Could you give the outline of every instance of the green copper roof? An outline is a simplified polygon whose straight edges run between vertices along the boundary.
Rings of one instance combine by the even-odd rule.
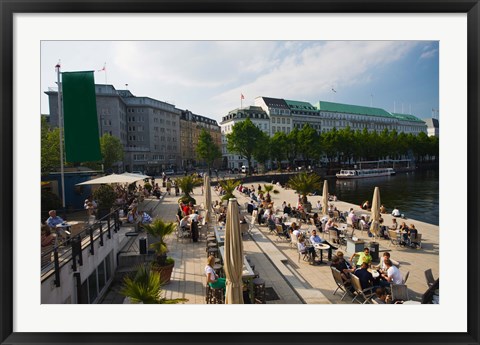
[[[318,111],[313,105],[307,102],[300,101],[286,100],[285,101],[291,110],[294,111],[306,111],[313,112],[317,113]]]
[[[316,106],[319,111],[323,111],[343,113],[363,115],[392,118],[393,116],[388,112],[383,109],[379,108],[370,107],[354,105],[345,104],[329,102],[319,101]]]
[[[393,116],[398,119],[403,120],[415,122],[420,122],[425,123],[424,121],[412,115],[408,114],[392,113]]]

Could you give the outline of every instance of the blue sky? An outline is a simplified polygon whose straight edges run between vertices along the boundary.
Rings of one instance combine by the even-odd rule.
[[[116,89],[124,89],[127,83],[128,88],[135,96],[146,96],[175,104],[179,108],[212,118],[218,121],[232,109],[240,107],[240,94],[244,94],[243,106],[253,105],[256,96],[265,96],[304,101],[314,104],[320,100],[379,107],[387,110],[412,114],[421,118],[431,117],[433,108],[438,110],[439,98],[439,42],[425,41],[43,41],[41,45],[41,112],[49,114],[48,97],[42,93],[50,87],[55,87],[56,76],[54,67],[60,58],[63,71],[100,70],[106,62],[106,72],[95,72],[95,82],[113,84]]]

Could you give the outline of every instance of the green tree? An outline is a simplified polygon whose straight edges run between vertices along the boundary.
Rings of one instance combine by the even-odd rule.
[[[226,179],[219,181],[219,184],[225,192],[226,193],[222,196],[221,200],[227,200],[227,201],[231,198],[235,198],[234,194],[233,194],[235,190],[241,183],[241,181],[237,180],[229,179]]]
[[[200,134],[197,145],[196,150],[198,157],[204,160],[207,164],[209,172],[210,174],[212,166],[215,160],[222,157],[221,151],[214,141],[210,133],[209,133],[203,128]]]
[[[299,152],[302,156],[304,162],[304,166],[309,162],[312,157],[314,157],[317,150],[318,135],[315,129],[308,124],[305,124],[302,128],[298,133],[297,139],[298,143],[297,142]]]
[[[315,191],[319,191],[322,185],[320,176],[314,173],[309,174],[305,172],[298,174],[289,179],[287,183],[288,186],[293,189],[302,196],[302,204],[306,204],[308,202],[307,195]]]
[[[287,158],[289,162],[291,167],[293,167],[298,155],[299,149],[299,131],[297,127],[295,127],[287,136]]]
[[[122,143],[118,138],[110,135],[106,132],[100,139],[101,153],[102,153],[104,168],[106,170],[112,168],[113,164],[124,159],[124,152]]]
[[[175,179],[175,183],[179,186],[183,193],[182,197],[177,201],[187,203],[191,202],[196,205],[196,200],[190,195],[193,191],[194,188],[202,185],[202,179],[190,175],[184,177]]]
[[[60,143],[59,128],[51,128],[48,124],[44,115],[41,118],[41,173],[46,174],[57,169],[60,165]]]
[[[248,174],[252,174],[252,169],[251,162],[256,149],[262,137],[262,131],[256,126],[252,122],[248,117],[246,120],[236,123],[232,128],[232,132],[226,135],[227,141],[227,149],[229,152],[239,154],[247,159],[248,169]]]
[[[259,138],[257,138],[257,146],[254,151],[253,154],[254,159],[260,163],[264,170],[267,161],[270,157],[270,153],[271,145],[269,136],[264,132],[262,130]]]
[[[283,132],[277,132],[270,138],[270,156],[272,160],[276,161],[278,169],[281,169],[281,161],[285,160],[287,157],[288,142],[287,135]]]

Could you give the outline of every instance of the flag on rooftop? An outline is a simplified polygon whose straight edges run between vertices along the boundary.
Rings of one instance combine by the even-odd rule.
[[[104,65],[102,69],[96,71],[99,72],[106,71],[106,63],[104,63]]]
[[[98,161],[102,160],[100,147],[95,88],[93,71],[83,71],[81,72],[62,72],[63,109],[65,142],[65,156],[67,162],[75,162]]]
[[[241,95],[241,99],[245,99],[244,94],[243,96],[243,92]]]

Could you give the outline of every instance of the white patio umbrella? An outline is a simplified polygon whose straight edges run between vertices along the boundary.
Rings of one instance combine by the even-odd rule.
[[[135,177],[137,177],[143,180],[144,179],[150,179],[151,177],[151,176],[140,174],[131,173],[127,172],[125,172],[120,175],[123,175]]]
[[[324,180],[323,190],[322,199],[322,213],[323,215],[327,215],[328,213],[328,184],[327,180]]]
[[[112,174],[110,175],[109,175],[94,179],[86,181],[76,184],[77,185],[82,185],[103,184],[124,183],[133,183],[143,179],[139,177],[129,176],[121,174]]]
[[[212,201],[211,196],[210,177],[207,175],[205,178],[205,188],[204,186],[205,192],[205,208],[206,212],[205,217],[205,221],[208,222],[210,221],[211,205]]]
[[[371,219],[370,232],[376,236],[378,236],[378,233],[380,225],[379,221],[381,216],[380,211],[380,204],[381,206],[380,198],[380,194],[379,187],[375,187],[372,202],[371,215]]]
[[[240,229],[238,206],[236,198],[230,198],[229,200],[226,219],[226,223],[224,261],[224,267],[226,278],[226,293],[225,304],[243,304],[243,283],[242,279],[243,267],[243,261],[244,257],[243,252],[243,244]]]

